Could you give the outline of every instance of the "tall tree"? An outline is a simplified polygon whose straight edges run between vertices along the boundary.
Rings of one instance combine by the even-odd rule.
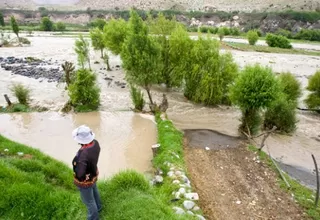
[[[123,62],[123,65],[126,71],[126,78],[131,82],[138,85],[143,87],[147,92],[151,105],[154,105],[150,91],[151,85],[157,83],[158,79],[159,66],[160,60],[160,47],[157,43],[152,37],[148,36],[148,29],[146,25],[136,11],[131,10],[130,14],[129,25],[129,33],[127,38],[125,39],[121,53],[121,57]]]
[[[79,64],[82,68],[83,69],[85,68],[85,64],[88,63],[89,67],[90,71],[91,70],[90,57],[89,43],[88,41],[84,39],[82,34],[80,34],[79,39],[76,40],[75,45],[75,52],[77,53],[78,57],[78,62]]]
[[[18,41],[20,41],[19,36],[19,27],[14,16],[11,16],[11,25],[13,32],[17,35]]]
[[[115,19],[111,19],[104,27],[104,39],[106,47],[114,54],[117,55],[121,52],[124,41],[128,34],[128,25],[126,21],[122,19],[117,20]]]
[[[53,31],[54,29],[54,25],[52,21],[51,21],[49,17],[43,17],[41,20],[41,22],[40,29],[44,31]]]
[[[102,31],[98,28],[93,28],[95,29],[90,30],[90,38],[91,36],[92,45],[95,50],[100,50],[101,54],[101,58],[105,57],[103,51],[106,46],[105,47],[104,35]]]
[[[0,26],[4,27],[5,26],[4,17],[1,11],[0,14]]]

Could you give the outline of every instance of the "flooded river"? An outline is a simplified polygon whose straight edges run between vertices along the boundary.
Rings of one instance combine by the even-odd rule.
[[[106,81],[104,77],[112,77],[116,81],[124,81],[124,74],[122,70],[115,68],[110,72],[103,70],[104,64],[91,64],[98,75],[98,83],[101,89],[101,100],[102,104],[100,112],[94,113],[73,114],[63,115],[57,112],[21,114],[0,114],[0,132],[7,137],[40,149],[57,159],[69,164],[78,148],[77,144],[72,140],[71,133],[72,129],[81,124],[86,124],[92,128],[101,144],[102,148],[99,164],[102,175],[107,177],[124,168],[133,168],[143,172],[148,172],[151,167],[152,152],[150,148],[157,140],[155,123],[147,117],[130,112],[131,102],[128,88],[122,88]],[[267,140],[266,151],[270,150],[272,156],[289,167],[300,168],[310,175],[304,175],[305,184],[307,179],[313,178],[313,164],[310,153],[314,154],[320,165],[320,150],[318,138],[320,127],[320,119],[318,115],[299,112],[299,121],[297,131],[292,136],[274,135]],[[211,129],[232,136],[237,136],[240,116],[240,111],[232,107],[208,108],[188,102],[181,93],[171,91],[168,95],[169,103],[168,116],[179,129]],[[277,72],[286,71],[292,72],[305,88],[309,76],[315,73],[320,67],[320,58],[312,56],[231,51],[236,62],[242,67],[246,64],[258,62],[271,67]],[[0,48],[0,56],[14,56],[18,57],[31,56],[46,59],[56,60],[61,63],[66,60],[76,63],[76,58],[73,48],[75,38],[51,37],[31,37],[32,46],[20,48]],[[28,85],[32,90],[32,103],[44,105],[51,110],[59,110],[67,100],[67,95],[63,85],[59,85],[42,80],[31,79],[23,76],[13,75],[8,71],[0,69],[0,95],[9,94],[8,85],[12,82],[21,82]],[[162,96],[163,88],[152,91],[158,104]],[[121,64],[118,56],[110,56],[111,67]],[[99,60],[99,53],[91,52],[91,62]],[[0,98],[0,106],[5,104],[4,98]],[[303,106],[302,100],[299,105]]]

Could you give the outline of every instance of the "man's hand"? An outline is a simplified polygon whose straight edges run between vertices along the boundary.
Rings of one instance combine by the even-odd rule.
[[[89,180],[90,174],[86,174],[86,178],[85,181]]]

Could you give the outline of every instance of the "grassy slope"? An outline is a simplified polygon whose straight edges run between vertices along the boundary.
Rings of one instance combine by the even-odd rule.
[[[305,209],[307,214],[313,219],[315,220],[319,220],[320,218],[320,207],[315,207],[314,204],[315,193],[313,191],[306,187],[302,185],[288,176],[287,174],[284,174],[287,180],[291,187],[292,188],[288,189],[285,183],[281,178],[279,174],[279,181],[280,187],[287,191],[289,193],[294,195],[296,200],[299,205]],[[259,154],[261,160],[265,161],[275,172],[278,172],[275,166],[267,154],[263,151],[259,152],[258,149],[253,146],[249,146],[249,149]]]
[[[161,120],[159,116],[156,116],[157,125],[158,129],[158,143],[161,145],[157,154],[153,161],[154,167],[159,168],[166,174],[170,169],[166,162],[172,163],[174,167],[179,169],[186,173],[183,148],[183,135],[180,131],[176,129],[171,121],[167,120]],[[157,194],[161,195],[160,199],[165,203],[169,205],[182,207],[183,199],[172,203],[171,200],[175,198],[171,193],[179,190],[180,186],[172,184],[172,179],[169,177],[164,177],[164,182],[161,186],[157,188]],[[194,214],[202,214],[201,211],[195,211]],[[194,219],[190,217],[186,219]]]
[[[9,140],[0,135],[0,186],[2,190],[0,204],[0,213],[1,219],[12,219],[16,220],[23,219],[85,219],[86,210],[80,199],[79,193],[72,182],[72,170],[64,164],[53,159],[37,150]],[[109,180],[99,182],[100,193],[105,207],[101,214],[101,219],[116,220],[143,219],[147,220],[154,219],[178,219],[169,207],[163,203],[145,178],[141,175],[133,171],[125,171],[118,174]],[[17,152],[24,152],[33,156],[30,158],[17,156]],[[9,149],[8,153],[3,150]]]

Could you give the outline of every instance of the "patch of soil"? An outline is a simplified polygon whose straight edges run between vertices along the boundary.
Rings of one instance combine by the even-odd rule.
[[[32,159],[33,157],[33,155],[29,154],[25,154],[23,157],[23,159]]]
[[[199,194],[200,200],[200,206],[208,220],[251,220],[262,219],[293,220],[309,219],[301,208],[296,204],[293,198],[279,187],[276,173],[265,164],[256,159],[257,155],[247,149],[246,145],[239,138],[237,142],[234,137],[223,136],[226,141],[233,148],[226,148],[222,150],[205,150],[203,144],[206,142],[211,144],[211,146],[220,146],[222,141],[221,135],[211,131],[210,139],[206,137],[210,132],[199,131],[198,136],[194,130],[191,135],[187,131],[185,137],[185,156],[188,170],[194,190]],[[198,141],[194,137],[198,137]]]

